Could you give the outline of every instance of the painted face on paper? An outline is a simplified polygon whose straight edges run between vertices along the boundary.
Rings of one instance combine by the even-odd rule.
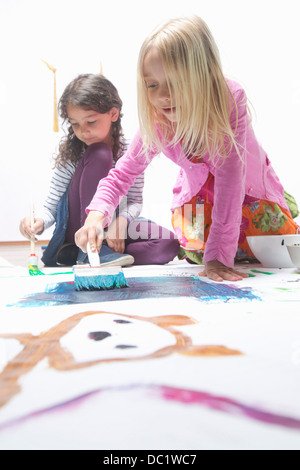
[[[74,358],[77,363],[100,360],[132,359],[144,356],[150,356],[159,350],[176,343],[174,336],[169,332],[152,323],[144,321],[107,313],[102,313],[83,318],[79,324],[64,336],[61,340],[61,346],[71,352]]]

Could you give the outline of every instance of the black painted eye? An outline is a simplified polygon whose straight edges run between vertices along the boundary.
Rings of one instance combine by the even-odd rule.
[[[89,338],[95,341],[100,341],[108,337],[112,336],[109,332],[101,331],[96,331],[94,332],[90,332],[88,335]]]
[[[118,319],[113,321],[116,323],[123,324],[130,324],[131,322],[126,320]]]
[[[115,348],[122,349],[137,348],[137,346],[131,345],[121,345],[123,344],[115,346]]]

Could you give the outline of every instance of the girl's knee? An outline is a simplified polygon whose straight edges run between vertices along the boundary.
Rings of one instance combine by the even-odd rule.
[[[151,248],[151,255],[153,264],[166,264],[174,259],[178,254],[180,246],[178,240],[174,238],[164,239],[155,240]]]

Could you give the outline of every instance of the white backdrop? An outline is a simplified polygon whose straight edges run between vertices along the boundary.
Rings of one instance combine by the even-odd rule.
[[[40,59],[45,60],[57,69],[57,93],[59,97],[68,83],[79,73],[98,73],[102,62],[103,74],[116,85],[124,104],[123,128],[128,139],[132,138],[138,127],[136,103],[136,66],[139,49],[145,37],[160,23],[173,17],[197,14],[207,22],[219,46],[225,73],[243,84],[255,109],[254,124],[257,136],[262,143],[286,189],[300,201],[299,168],[299,142],[300,68],[299,50],[300,38],[298,7],[300,0],[253,0],[249,1],[233,0],[153,0],[149,2],[116,0],[110,2],[99,0],[0,0],[0,107],[1,164],[0,181],[0,202],[1,218],[0,241],[23,240],[18,230],[19,220],[28,213],[31,201],[38,207],[46,196],[52,169],[52,157],[63,133],[53,133],[53,74]],[[163,157],[159,157],[147,170],[143,214],[169,227],[172,188],[178,169]],[[49,238],[52,231],[46,231],[42,238]]]

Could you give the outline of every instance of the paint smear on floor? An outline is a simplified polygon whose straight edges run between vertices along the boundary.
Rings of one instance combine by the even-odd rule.
[[[129,287],[119,289],[96,291],[76,291],[73,282],[62,282],[47,285],[44,292],[33,293],[25,296],[16,302],[6,306],[23,307],[41,307],[98,302],[107,302],[112,301],[156,298],[187,297],[196,299],[200,301],[209,302],[217,301],[220,302],[262,300],[256,295],[255,295],[250,287],[243,288],[223,283],[216,283],[202,280],[196,277],[155,276],[151,277],[133,277],[128,280]]]

